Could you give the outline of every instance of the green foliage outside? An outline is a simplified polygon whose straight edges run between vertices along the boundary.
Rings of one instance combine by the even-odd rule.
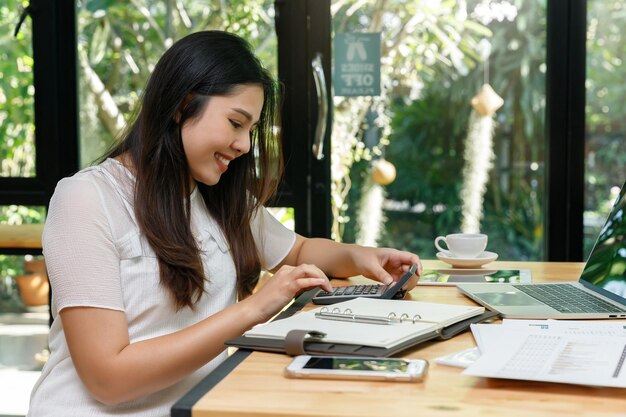
[[[423,75],[424,86],[416,99],[410,101],[401,89],[393,95],[390,106],[392,131],[383,156],[397,167],[397,179],[386,187],[387,199],[398,203],[385,211],[386,221],[380,244],[395,246],[414,251],[426,258],[433,258],[436,252],[432,242],[437,235],[459,231],[461,219],[460,189],[462,184],[463,154],[471,107],[469,102],[486,80],[506,102],[497,112],[494,139],[495,165],[491,172],[484,202],[484,216],[481,230],[490,236],[490,248],[496,248],[503,259],[538,260],[542,258],[543,229],[543,209],[545,142],[544,132],[545,84],[545,1],[515,1],[517,15],[513,21],[491,21],[484,30],[465,31],[462,25],[446,26],[449,39],[456,40],[466,66],[452,66],[455,71],[439,69],[433,77],[426,71]],[[369,175],[367,162],[357,162],[361,167],[351,171],[352,189],[357,190],[365,175]],[[487,69],[479,56],[481,40],[490,44],[491,50]],[[360,196],[355,192],[350,198],[348,217],[352,219]],[[359,226],[353,222],[346,227],[346,240],[354,239]],[[482,25],[471,14],[467,18],[474,27]],[[469,12],[480,2],[471,0],[466,6]]]
[[[354,2],[336,1],[331,8],[333,12],[333,28],[335,32],[380,32],[382,40],[381,63],[382,93],[380,97],[361,97],[355,98],[335,97],[332,165],[331,169],[335,223],[332,233],[337,240],[354,241],[359,226],[355,210],[363,185],[359,166],[383,155],[387,156],[394,143],[414,149],[412,136],[401,138],[394,129],[403,122],[398,114],[397,103],[408,103],[423,96],[423,91],[431,87],[463,78],[480,60],[478,49],[479,42],[493,35],[489,29],[472,18],[460,17],[464,9],[463,2],[452,1],[436,3],[418,0],[411,2],[397,0],[384,2],[360,2],[357,9]],[[399,172],[397,181],[406,181],[407,187],[414,187],[409,183],[412,179],[407,172]],[[415,233],[413,239],[431,238]],[[444,109],[427,109],[436,113]],[[451,122],[448,114],[444,123]],[[405,113],[408,118],[415,115]],[[429,117],[421,114],[416,117]],[[392,200],[397,197],[388,195]]]
[[[488,81],[504,100],[504,106],[497,111],[494,137],[495,165],[491,172],[485,196],[482,230],[490,235],[490,248],[496,248],[502,259],[539,260],[543,258],[546,139],[544,129],[545,94],[546,0],[511,1],[518,9],[514,21],[493,21],[489,23],[491,51],[488,70]],[[383,156],[397,167],[397,179],[386,187],[387,199],[396,202],[385,210],[386,221],[379,244],[397,246],[414,251],[426,258],[433,258],[436,251],[432,242],[435,236],[460,230],[460,191],[464,144],[471,107],[469,102],[485,80],[485,66],[479,62],[465,73],[439,69],[434,79],[423,73],[424,86],[418,98],[410,101],[400,90],[391,100],[392,130]],[[626,178],[623,173],[626,157],[625,127],[622,115],[626,91],[621,63],[626,52],[623,31],[626,8],[619,1],[590,1],[588,14],[589,30],[587,49],[587,131],[585,227],[584,253],[588,253],[611,204],[610,187],[620,186]],[[362,181],[369,173],[369,161],[356,161],[350,173],[351,188],[345,217],[350,220],[345,227],[344,240],[353,241],[360,226],[355,221]],[[477,46],[479,36],[459,33],[455,38]],[[480,1],[467,1],[467,9],[472,10]]]
[[[173,42],[190,33],[210,29],[226,30],[236,33],[249,41],[264,64],[276,75],[276,39],[274,29],[273,0],[212,0],[199,2],[190,0],[174,1],[159,1],[133,0],[129,2],[119,2],[111,0],[87,0],[79,2],[77,8],[80,91],[81,165],[86,167],[104,153],[136,111],[141,92],[160,56]]]
[[[585,199],[586,219],[585,229],[584,252],[588,254],[609,211],[612,200],[609,196],[609,187],[620,187],[626,180],[624,169],[626,165],[626,141],[624,137],[626,130],[626,120],[623,116],[626,99],[626,74],[623,63],[626,52],[626,34],[624,30],[626,19],[626,6],[623,2],[615,0],[610,1],[590,0],[588,4],[587,64],[586,113],[586,150],[587,154],[586,167]],[[616,197],[616,189],[610,197]]]
[[[31,25],[29,19],[25,21],[18,36],[14,38],[14,32],[22,6],[26,5],[28,1],[7,0],[0,2],[0,177],[35,177],[34,114],[34,97]],[[13,277],[23,272],[23,256],[13,256],[0,254],[0,312],[23,312],[24,307],[19,298]],[[46,210],[42,207],[11,206],[0,206],[0,224],[8,224],[17,225],[43,222]]]
[[[25,177],[35,176],[34,163],[34,92],[32,71],[33,65],[30,29],[30,22],[25,22],[19,35],[16,39],[13,34],[22,4],[27,1],[7,0],[0,4],[0,139],[0,156],[1,160],[0,173],[2,177],[16,176]]]

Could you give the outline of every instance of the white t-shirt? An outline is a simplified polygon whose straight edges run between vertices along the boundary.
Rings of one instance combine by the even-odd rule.
[[[97,166],[87,168],[73,176],[60,181],[51,200],[43,235],[43,251],[52,288],[52,314],[55,319],[49,333],[50,356],[31,395],[28,417],[72,417],[105,416],[162,417],[169,416],[171,406],[226,358],[226,351],[182,381],[147,397],[115,406],[104,405],[93,398],[82,383],[72,362],[58,312],[66,307],[87,306],[123,311],[127,318],[131,343],[172,333],[196,323],[236,302],[236,272],[228,244],[219,227],[209,214],[197,189],[191,194],[191,228],[200,246],[204,270],[208,278],[205,285],[206,291],[193,310],[185,308],[177,312],[167,289],[160,285],[157,258],[136,224],[133,208],[134,177],[122,164],[112,158]],[[264,269],[271,269],[281,262],[292,248],[295,241],[295,234],[283,226],[269,214],[265,208],[260,208],[251,225]]]

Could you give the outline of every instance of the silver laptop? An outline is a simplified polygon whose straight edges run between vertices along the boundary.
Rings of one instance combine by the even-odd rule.
[[[626,184],[625,182],[593,248],[578,282],[515,284],[458,284],[457,288],[463,293],[487,308],[497,311],[506,318],[547,319],[593,319],[626,318]]]

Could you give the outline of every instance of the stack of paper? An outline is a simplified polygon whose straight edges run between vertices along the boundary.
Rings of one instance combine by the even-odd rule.
[[[624,364],[626,357],[626,322],[563,321],[550,320],[504,320],[502,325],[486,324],[475,324],[470,327],[481,353],[481,357],[462,373],[469,375],[487,377],[528,380],[626,388],[626,372]]]

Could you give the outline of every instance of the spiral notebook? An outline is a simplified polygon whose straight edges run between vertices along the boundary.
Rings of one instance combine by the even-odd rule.
[[[471,323],[483,321],[496,315],[479,306],[456,305],[403,300],[392,300],[357,298],[352,300],[299,313],[287,318],[260,325],[248,331],[243,336],[228,341],[227,345],[267,351],[285,351],[285,340],[290,332],[296,330],[305,330],[314,337],[308,336],[303,340],[304,353],[325,354],[347,354],[375,356],[388,356],[427,340],[438,338],[448,338],[468,328]]]

